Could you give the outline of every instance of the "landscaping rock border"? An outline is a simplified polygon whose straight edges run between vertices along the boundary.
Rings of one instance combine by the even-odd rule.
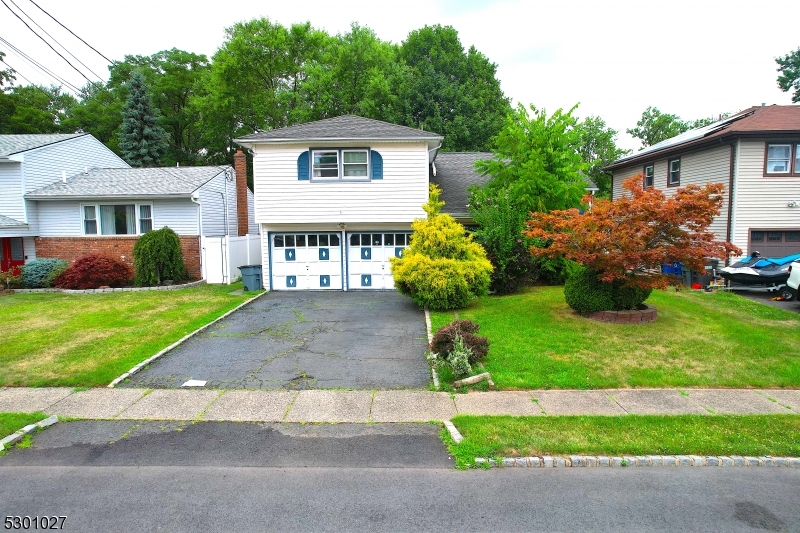
[[[243,303],[214,320],[204,325],[180,339],[174,343],[142,362],[136,365],[127,372],[116,378],[106,388],[115,388],[117,384],[133,375],[137,373],[143,368],[206,329],[227,317],[241,308],[251,303],[260,297],[268,293],[270,291],[265,291],[244,302]]]
[[[475,465],[483,465],[487,464],[491,467],[641,467],[728,467],[732,466],[743,467],[783,467],[800,468],[800,458],[791,457],[753,456],[711,456],[677,455],[615,456],[591,456],[571,455],[567,457],[548,456],[534,457],[502,458],[495,459],[487,458],[475,458]]]
[[[10,447],[21,439],[27,434],[31,433],[37,429],[43,429],[52,425],[58,422],[58,417],[54,415],[36,423],[28,425],[12,434],[0,439],[0,451]]]
[[[657,309],[651,305],[644,303],[645,309],[639,310],[613,311],[598,311],[587,315],[588,318],[599,321],[609,323],[630,324],[649,323],[657,320]]]
[[[155,291],[174,290],[197,287],[206,283],[205,279],[178,285],[170,285],[146,287],[128,287],[118,288],[96,289],[75,290],[55,288],[27,289],[13,289],[13,293],[54,293],[77,294],[93,294],[117,292],[132,292]]]

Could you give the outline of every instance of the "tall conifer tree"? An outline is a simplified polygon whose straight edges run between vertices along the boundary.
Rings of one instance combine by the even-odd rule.
[[[168,147],[166,131],[158,124],[158,115],[152,103],[151,96],[142,74],[138,71],[133,73],[128,84],[129,96],[126,104],[123,109],[123,120],[120,138],[120,148],[124,159],[134,167],[150,167],[159,165],[161,159],[166,152]]]

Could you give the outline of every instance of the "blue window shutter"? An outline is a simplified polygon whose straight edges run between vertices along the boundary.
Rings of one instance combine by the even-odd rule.
[[[371,153],[372,179],[383,179],[383,165],[382,156],[378,152],[373,150]]]
[[[298,174],[298,180],[310,180],[309,163],[309,151],[306,151],[299,155],[297,162]]]

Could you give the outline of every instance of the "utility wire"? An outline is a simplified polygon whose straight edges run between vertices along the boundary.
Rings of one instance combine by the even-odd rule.
[[[8,67],[12,69],[13,73],[12,75],[16,77],[17,75],[23,79],[28,82],[29,85],[35,85],[23,75],[20,73],[5,61],[4,62]]]
[[[86,81],[91,83],[91,80],[77,68],[51,45],[25,22],[15,11],[10,8],[8,4],[4,0],[0,0],[7,9],[13,13],[25,26],[48,46],[52,50],[68,64],[86,80]]]
[[[88,47],[106,60],[110,65],[114,62],[108,58],[77,35],[55,18],[37,4],[32,0],[28,0],[53,20]]]
[[[98,80],[102,81],[102,77],[97,74],[89,67],[73,54],[63,45],[55,38],[43,28],[12,0],[8,0],[13,5],[46,35],[59,46],[68,54],[95,76]]]
[[[37,69],[57,83],[61,85],[65,85],[77,94],[80,94],[80,89],[48,69],[3,38],[0,36],[0,42],[6,45],[10,51]]]

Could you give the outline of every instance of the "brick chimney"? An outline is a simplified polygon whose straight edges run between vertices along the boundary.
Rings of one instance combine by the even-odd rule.
[[[238,229],[238,236],[245,236],[248,232],[248,208],[247,185],[247,161],[246,154],[240,150],[237,150],[233,157],[236,180],[237,215]]]

